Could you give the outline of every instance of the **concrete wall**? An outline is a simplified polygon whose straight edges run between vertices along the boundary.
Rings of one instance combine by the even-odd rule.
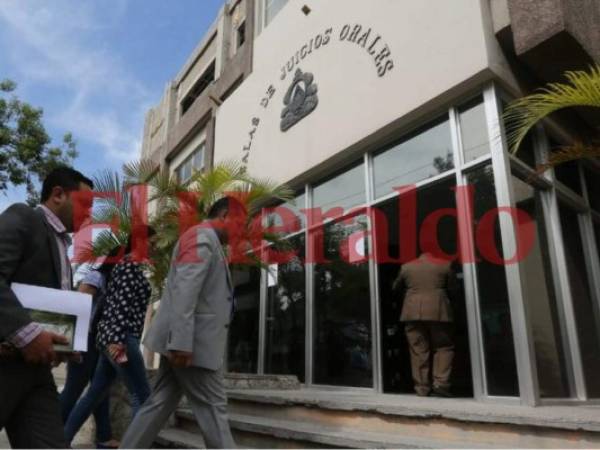
[[[170,120],[169,119],[171,104],[171,85],[169,83],[159,104],[149,110],[146,115],[145,120],[143,141],[142,148],[142,158],[147,159],[160,152],[160,149],[166,145]]]
[[[513,30],[516,53],[521,54],[529,51],[555,37],[562,39],[573,38],[595,61],[600,61],[600,5],[599,0],[509,0],[509,6]]]
[[[187,157],[186,153],[190,148],[189,144],[203,129],[206,136],[207,145],[205,165],[210,165],[213,159],[214,123],[215,111],[220,101],[230,94],[252,70],[253,40],[254,32],[255,0],[230,0],[222,8],[217,18],[173,81],[167,87],[161,102],[147,113],[144,131],[142,158],[151,159],[162,165],[175,166],[177,160]],[[180,113],[180,103],[193,85],[213,60],[216,60],[215,82],[206,89],[182,117]],[[247,41],[241,47],[233,46],[235,33],[239,24],[245,20]]]
[[[177,96],[178,104],[180,104],[188,94],[198,80],[204,73],[209,66],[217,58],[217,33],[215,31],[202,51],[197,58],[189,68],[189,70],[182,78],[179,82],[177,88]],[[215,75],[217,78],[218,74]]]
[[[361,0],[329,0],[325,2],[291,0],[255,40],[253,73],[243,84],[217,111],[215,160],[247,158],[248,171],[255,175],[272,177],[282,182],[301,181],[311,174],[334,167],[405,127],[445,106],[450,101],[481,85],[485,81],[498,76],[513,84],[510,71],[494,35],[488,0],[455,0],[448,2],[433,0],[407,1],[377,0],[377,9]],[[314,75],[314,82],[318,87],[318,105],[312,113],[284,133],[280,128],[284,98],[298,68]],[[349,39],[356,24],[362,27],[355,39]],[[369,28],[371,32],[363,46],[359,40]],[[307,16],[301,10],[306,3],[313,9]],[[352,27],[348,37],[344,38],[346,24]],[[316,49],[317,38],[323,43]],[[391,54],[386,57],[385,45]]]

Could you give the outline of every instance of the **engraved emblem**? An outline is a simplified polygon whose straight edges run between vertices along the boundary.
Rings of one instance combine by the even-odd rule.
[[[281,131],[284,132],[292,127],[315,110],[318,104],[318,98],[317,94],[318,90],[317,84],[314,83],[314,76],[310,73],[303,73],[299,68],[295,74],[294,80],[288,90],[284,97],[284,108],[281,114]]]

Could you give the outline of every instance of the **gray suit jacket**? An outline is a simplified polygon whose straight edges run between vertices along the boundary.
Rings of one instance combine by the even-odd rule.
[[[15,204],[4,211],[0,216],[0,342],[14,334],[17,330],[31,322],[28,312],[22,306],[10,288],[10,284],[14,282],[52,288],[60,289],[61,267],[59,252],[54,232],[48,223],[42,210],[32,208],[24,204]]]
[[[172,351],[184,351],[193,353],[193,366],[216,370],[223,366],[229,325],[231,317],[233,301],[233,286],[226,258],[216,232],[205,222],[186,231],[175,247],[164,293],[161,302],[144,340],[144,345],[152,351],[162,354]]]

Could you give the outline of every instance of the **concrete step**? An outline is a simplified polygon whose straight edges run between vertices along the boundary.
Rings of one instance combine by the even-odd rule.
[[[205,449],[206,447],[203,439],[200,434],[187,431],[177,428],[166,428],[160,432],[155,442],[155,446],[158,448],[171,449]]]
[[[533,408],[513,403],[486,403],[468,399],[418,398],[414,396],[384,395],[365,392],[305,389],[295,390],[228,390],[228,411],[233,434],[239,447],[258,448],[325,448],[336,447],[361,448],[600,448],[600,408],[592,406],[545,406]],[[189,408],[183,405],[176,413],[174,424],[179,430],[199,436],[199,429]],[[184,447],[181,435],[177,434],[171,439],[171,447]],[[193,448],[199,445],[190,443],[184,448]]]
[[[363,431],[350,428],[325,426],[320,424],[290,420],[279,420],[268,417],[264,418],[249,415],[231,414],[229,418],[233,434],[239,446],[253,448],[390,448],[433,448],[438,447],[442,444],[426,438],[406,437],[395,434]],[[189,434],[199,433],[193,413],[186,409],[182,409],[177,412],[179,424],[179,430],[184,430]],[[453,447],[443,445],[448,448]]]

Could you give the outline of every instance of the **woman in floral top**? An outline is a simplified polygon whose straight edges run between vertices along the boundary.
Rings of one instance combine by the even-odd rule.
[[[145,276],[141,265],[132,261],[130,257],[125,257],[111,272],[98,326],[96,343],[101,354],[89,389],[79,401],[69,416],[65,426],[67,442],[71,441],[97,405],[107,396],[114,381],[119,376],[127,388],[131,398],[132,412],[134,416],[150,394],[150,387],[147,379],[145,366],[140,347],[140,341],[143,330],[146,312],[151,292],[151,287]]]

